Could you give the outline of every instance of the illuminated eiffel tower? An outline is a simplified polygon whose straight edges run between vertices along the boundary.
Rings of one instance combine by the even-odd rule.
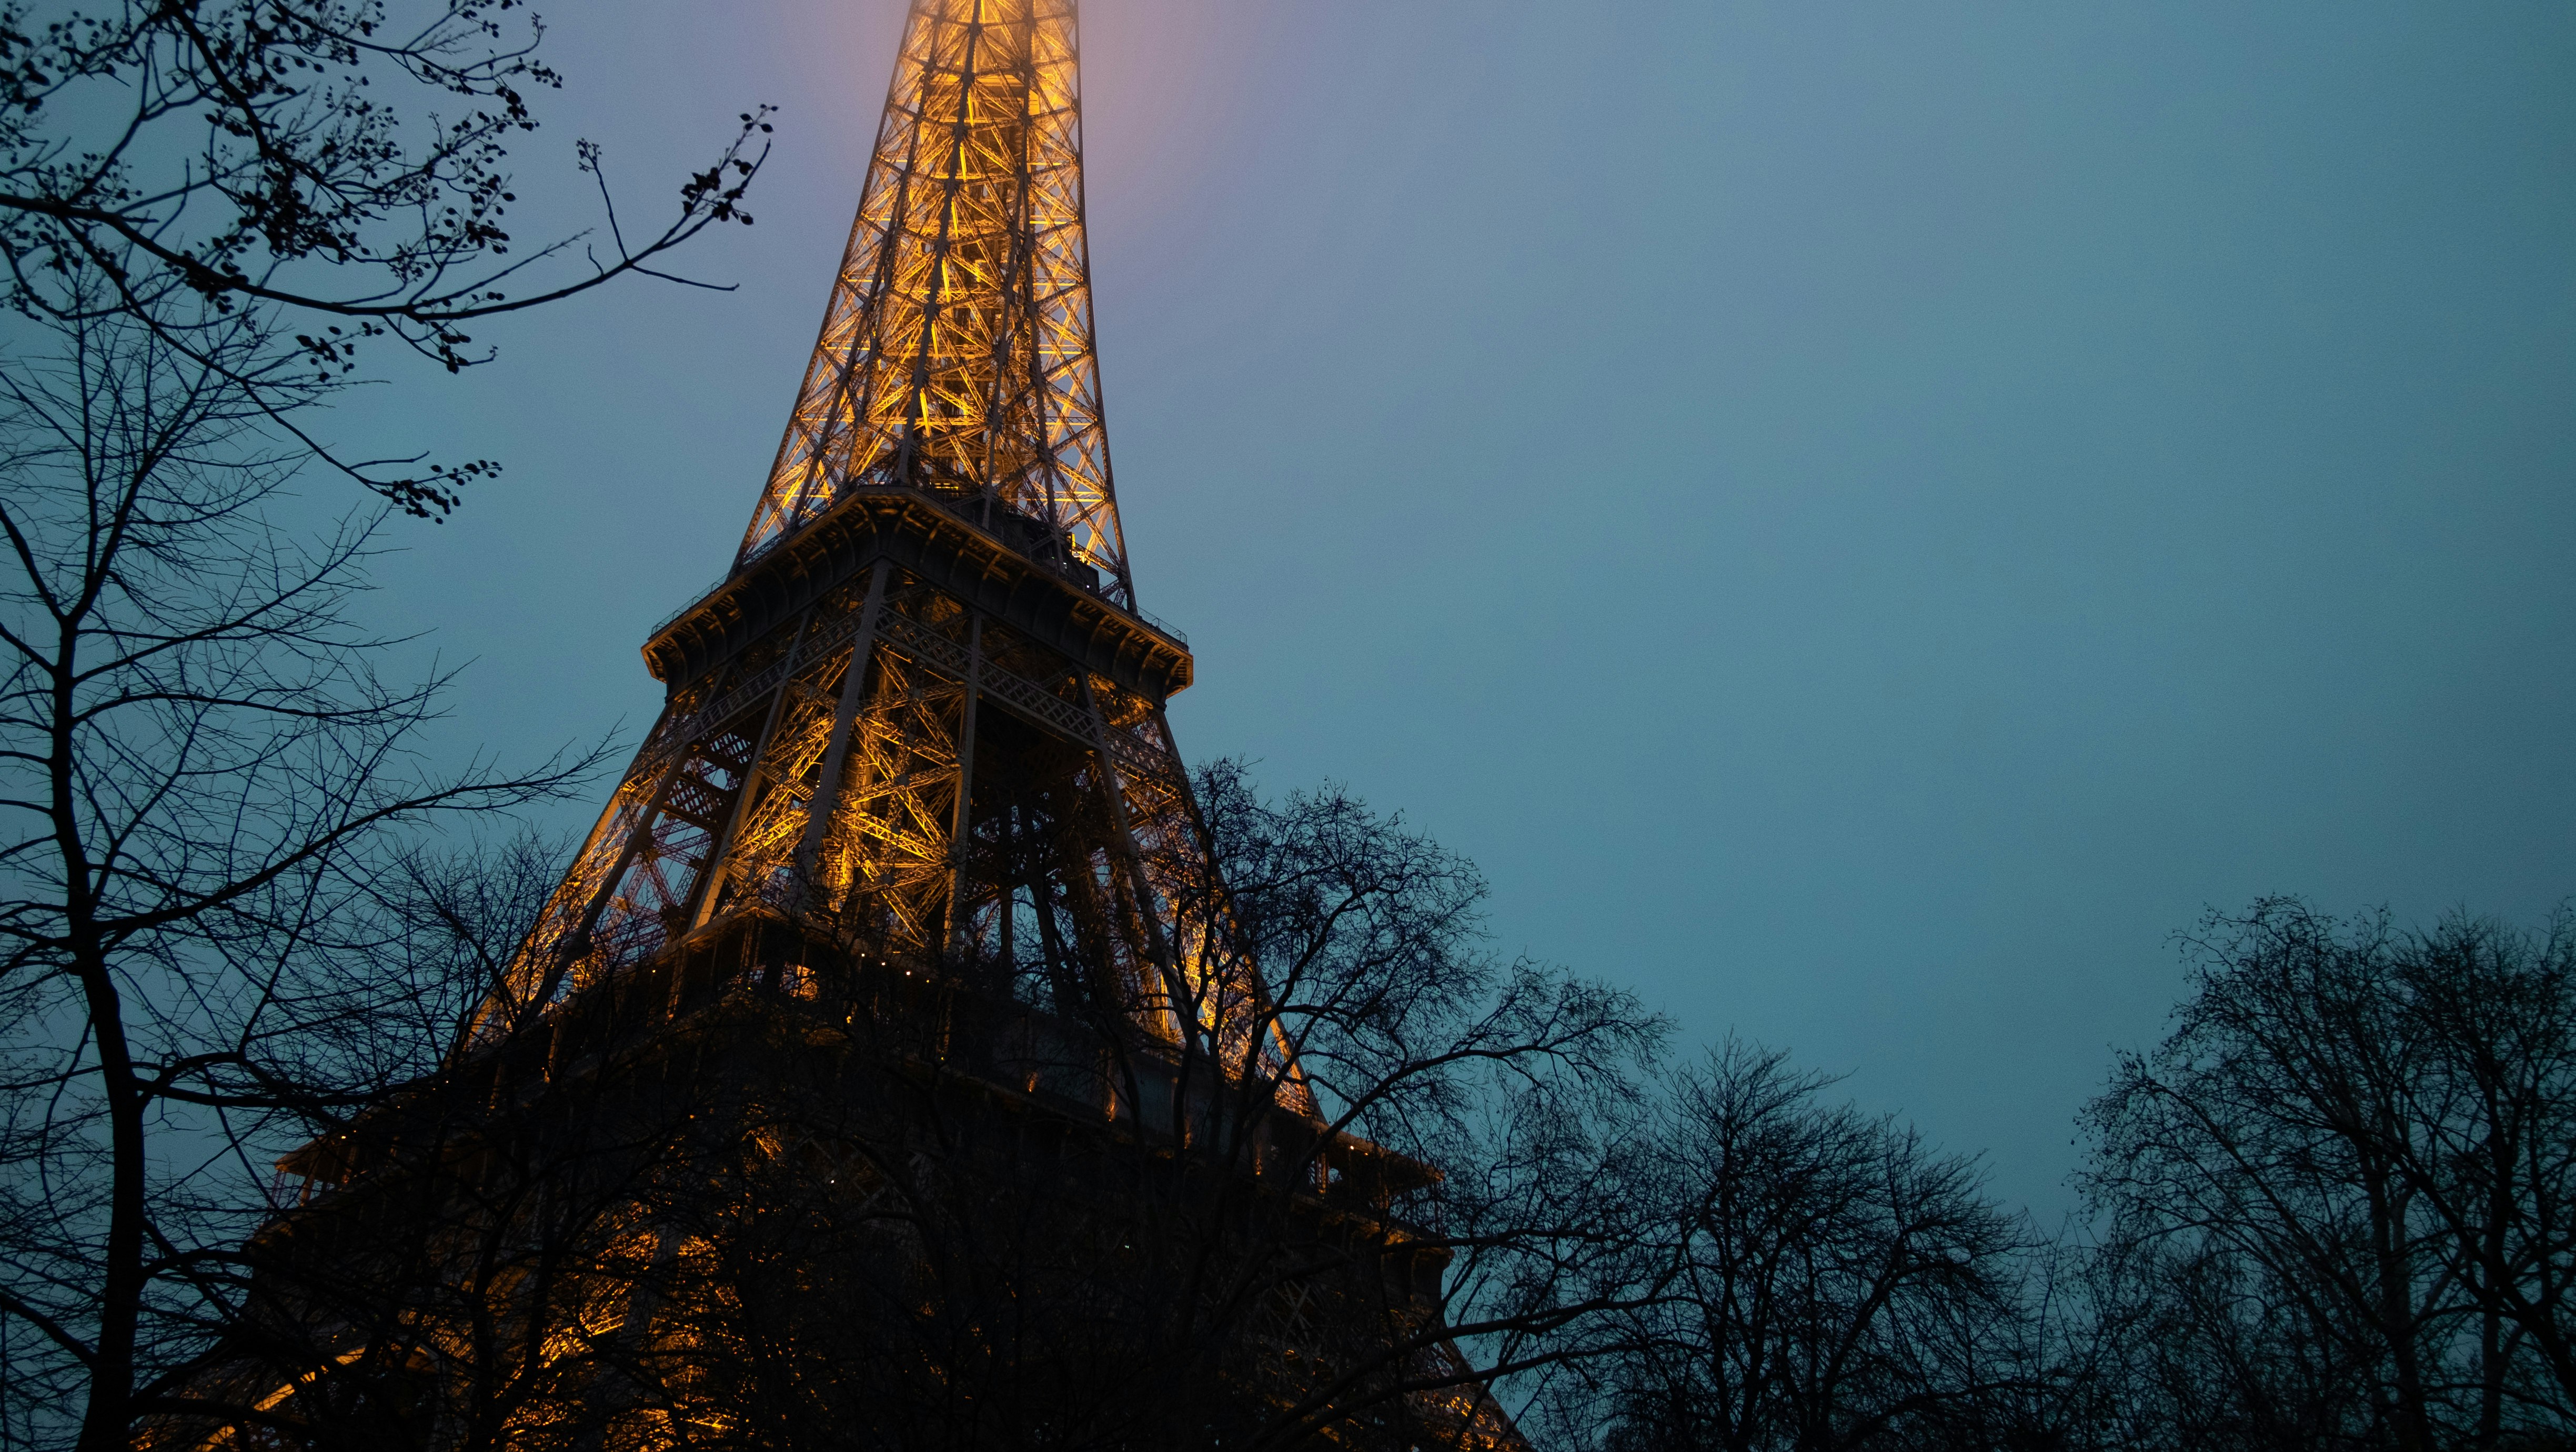
[[[1100,402],[1085,238],[1076,34],[1072,0],[920,0],[912,6],[856,220],[787,431],[727,578],[653,634],[643,656],[669,692],[660,716],[514,967],[468,1032],[484,1043],[643,961],[717,946],[803,959],[821,951],[1018,993],[1061,1013],[1117,1011],[1167,1039],[1243,1021],[1259,988],[1248,964],[1234,962],[1164,703],[1193,677],[1186,639],[1140,612],[1120,527]],[[755,919],[793,926],[745,950],[741,925]]]
[[[242,1413],[172,1419],[153,1445],[297,1445],[280,1427],[368,1428],[359,1445],[554,1448],[1203,1446],[1292,1415],[1339,1447],[1521,1446],[1440,1337],[1436,1293],[1448,1256],[1389,1213],[1435,1172],[1326,1124],[1245,946],[1163,708],[1193,677],[1186,640],[1139,611],[1112,487],[1093,347],[1072,0],[914,0],[854,228],[786,434],[726,579],[653,632],[642,653],[668,698],[594,829],[441,1069],[279,1161],[290,1202],[248,1248],[256,1310],[194,1374],[196,1388]]]

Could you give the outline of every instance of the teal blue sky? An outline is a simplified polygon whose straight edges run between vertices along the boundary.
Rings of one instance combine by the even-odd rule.
[[[1143,603],[1191,633],[1201,682],[1173,707],[1185,751],[1254,756],[1274,788],[1339,780],[1480,862],[1494,882],[1494,942],[1634,985],[1697,1041],[1733,1030],[1789,1049],[1951,1147],[1988,1153],[2001,1193],[2052,1214],[2066,1206],[2074,1114],[2119,1046],[2151,1040],[2181,982],[2169,934],[2267,892],[2421,918],[2457,904],[2536,921],[2576,889],[2576,592],[2576,7],[2550,5],[1478,5],[1410,0],[1091,0],[1084,20],[1090,199],[1099,335],[1118,485]],[[485,332],[501,359],[458,380],[412,371],[337,421],[347,437],[507,463],[446,527],[406,526],[383,605],[470,668],[443,741],[519,752],[649,719],[658,696],[635,652],[647,628],[723,570],[775,445],[853,209],[901,15],[896,0],[620,1],[550,15],[567,86],[524,155],[522,194],[562,199],[576,135],[602,141],[628,209],[649,217],[750,103],[783,107],[753,226],[716,240],[688,264],[732,293],[634,286]]]

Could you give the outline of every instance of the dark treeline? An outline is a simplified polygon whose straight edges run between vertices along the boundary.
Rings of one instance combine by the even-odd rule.
[[[2576,1208],[2576,943],[2563,919],[2536,934],[2456,915],[2423,932],[2399,932],[2381,915],[2336,922],[2279,899],[2207,924],[2190,943],[2195,979],[2166,1040],[2150,1054],[2123,1057],[2083,1118],[2094,1148],[2084,1181],[2102,1226],[2087,1264],[2081,1367],[2096,1406],[2084,1424],[2104,1444],[2411,1448],[2562,1444],[2576,1408],[2576,1304],[2569,1300]]]
[[[1901,1124],[1833,1103],[1826,1079],[1735,1043],[1669,1073],[1650,1111],[1653,1295],[1615,1320],[1598,1356],[1552,1369],[1523,1425],[1616,1452],[1863,1448],[2406,1449],[2566,1446],[2575,1399],[2570,1281],[2576,1262],[2576,943],[2563,919],[2536,933],[2457,915],[2415,932],[2373,914],[2337,921],[2289,899],[2207,919],[2186,941],[2191,984],[2159,1046],[2117,1059],[2104,1092],[2084,1109],[2086,1227],[2047,1237],[1985,1196],[1974,1161],[1933,1152]]]
[[[1248,943],[1274,966],[1277,1020],[1338,1123],[1441,1173],[1385,1178],[1340,1201],[1264,1193],[1266,1092],[1210,1101],[1199,1113],[1241,1116],[1188,1171],[1145,1142],[1037,1137],[977,1105],[974,1078],[921,1079],[898,1012],[796,1017],[797,981],[768,980],[685,1035],[551,1042],[543,1070],[507,1092],[435,1067],[462,1006],[498,972],[556,875],[553,856],[525,839],[466,853],[396,852],[306,941],[279,949],[307,1000],[349,1008],[246,1036],[240,1071],[267,1090],[262,1115],[193,1122],[172,1156],[230,1159],[239,1179],[200,1169],[145,1206],[154,1240],[196,1243],[140,1301],[137,1445],[313,1447],[1557,1447],[1617,1452],[1849,1449],[2422,1449],[2568,1445],[2575,941],[2456,915],[2420,932],[2268,900],[2186,938],[2191,985],[2160,1045],[2112,1064],[2104,1092],[2084,1108],[2086,1224],[2049,1234],[1989,1195],[1977,1163],[1841,1101],[1832,1078],[1740,1040],[1680,1053],[1630,997],[1481,949],[1482,882],[1464,860],[1334,790],[1267,801],[1227,762],[1198,774]],[[24,1095],[7,1166],[17,1209],[5,1238],[13,1308],[80,1285],[103,1168],[38,1140]],[[69,1442],[91,1371],[20,1318],[11,1341],[7,1445]],[[406,1169],[369,1177],[328,1147],[390,1127]],[[249,1178],[283,1151],[312,1204],[263,1199]],[[521,1129],[498,1136],[483,1105],[500,1097]],[[813,1055],[818,1022],[848,1052]],[[237,960],[194,981],[218,993]]]

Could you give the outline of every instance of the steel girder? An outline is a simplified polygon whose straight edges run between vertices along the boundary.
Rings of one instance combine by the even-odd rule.
[[[1191,1038],[1216,1061],[1296,1080],[1250,957],[1236,941],[1225,896],[1156,687],[1188,680],[1187,650],[1123,613],[1083,605],[1088,596],[981,530],[956,531],[946,512],[879,497],[850,497],[835,512],[874,520],[863,533],[830,527],[821,537],[866,542],[829,558],[779,550],[663,628],[647,658],[696,664],[695,677],[675,682],[662,713],[513,965],[466,1037],[469,1049],[531,1023],[588,989],[748,911],[794,921],[817,957],[899,964],[1066,1014],[1122,1019],[1167,1042]]]
[[[1077,34],[1072,0],[914,0],[853,230],[791,419],[737,558],[738,568],[825,512],[851,488],[890,484],[995,498],[1013,511],[1051,524],[1072,558],[1097,573],[1103,594],[1132,607],[1133,587],[1115,506],[1094,347],[1083,200]]]

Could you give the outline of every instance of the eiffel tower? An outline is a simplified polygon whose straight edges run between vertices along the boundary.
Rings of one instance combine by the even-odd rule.
[[[1257,973],[1233,957],[1165,703],[1193,680],[1186,638],[1141,612],[1121,530],[1100,401],[1085,234],[1075,13],[1071,0],[919,0],[911,9],[855,223],[783,441],[725,580],[656,630],[642,653],[668,692],[661,714],[510,973],[467,1032],[468,1047],[498,1040],[564,1001],[656,957],[739,949],[755,921],[794,927],[762,938],[772,955],[816,949],[1024,995],[1061,1013],[1114,1010],[1164,1039],[1231,1032],[1257,1010]],[[1299,1091],[1275,1043],[1228,1045],[1232,1061],[1266,1050],[1292,1101]]]
[[[197,1374],[197,1386],[274,1426],[333,1425],[386,1445],[665,1449],[687,1446],[1195,1446],[1296,1421],[1288,1446],[1521,1446],[1444,1338],[1436,1294],[1448,1252],[1419,1245],[1389,1207],[1434,1172],[1326,1125],[1250,956],[1164,711],[1194,671],[1186,639],[1139,609],[1112,483],[1092,336],[1073,0],[913,0],[856,219],[784,437],[725,579],[653,631],[642,650],[667,699],[605,809],[436,1078],[279,1163],[305,1199],[252,1242],[256,1313]],[[175,1418],[153,1445],[242,1446],[294,1440]]]

